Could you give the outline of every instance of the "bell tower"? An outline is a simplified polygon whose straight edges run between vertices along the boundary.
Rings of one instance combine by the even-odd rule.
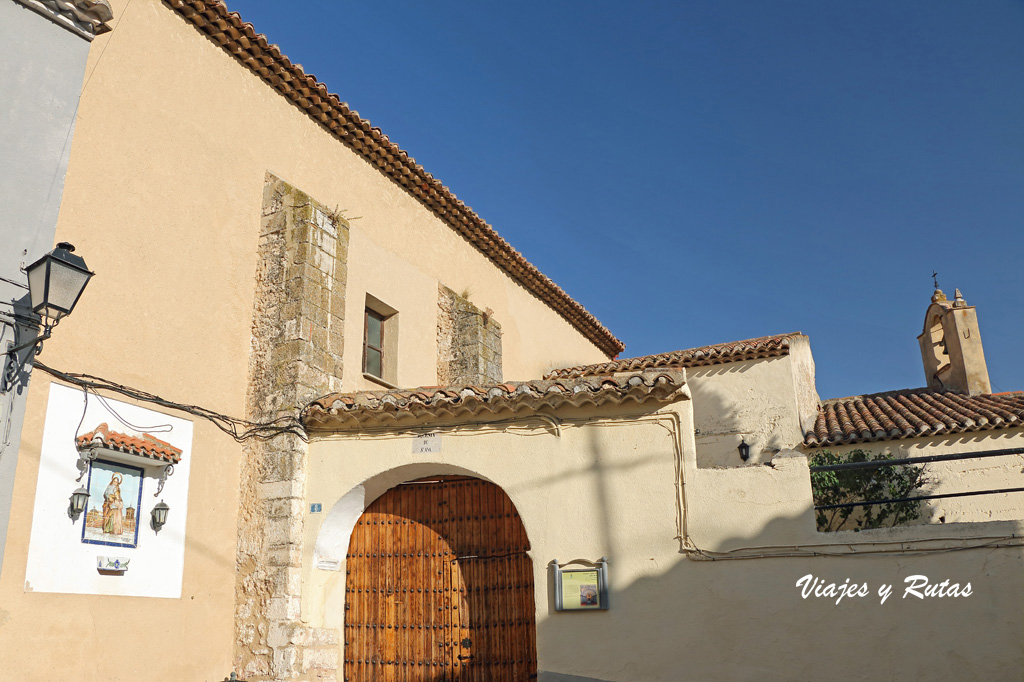
[[[918,337],[928,387],[938,390],[947,390],[974,395],[990,393],[991,389],[975,307],[967,305],[958,288],[955,292],[954,300],[950,302],[937,284],[927,311],[922,334]]]

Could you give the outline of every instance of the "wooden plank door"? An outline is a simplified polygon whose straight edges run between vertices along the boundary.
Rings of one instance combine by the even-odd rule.
[[[505,493],[496,485],[478,479],[442,477],[398,485],[373,502],[360,518],[353,533],[347,557],[344,672],[346,682],[526,682],[536,678],[536,654],[533,575],[527,536],[516,510]]]

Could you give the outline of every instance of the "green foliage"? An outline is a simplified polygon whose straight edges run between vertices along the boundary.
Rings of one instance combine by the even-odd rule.
[[[819,472],[811,472],[812,493],[815,506],[875,500],[904,498],[912,496],[930,482],[922,466],[908,465],[891,466]],[[895,526],[912,522],[921,517],[921,502],[890,502],[874,505],[841,508],[815,511],[818,531],[856,530]],[[810,467],[856,462],[883,461],[895,459],[890,455],[872,453],[858,448],[841,456],[824,449],[809,456]]]

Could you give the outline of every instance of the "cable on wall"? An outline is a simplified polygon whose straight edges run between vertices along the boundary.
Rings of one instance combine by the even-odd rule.
[[[187,413],[209,421],[222,431],[240,443],[251,439],[268,440],[281,435],[294,435],[305,441],[309,441],[304,428],[296,416],[287,416],[267,422],[254,422],[229,416],[199,406],[175,402],[141,390],[126,386],[88,374],[63,372],[52,368],[36,360],[32,366],[54,377],[92,392],[97,396],[96,391],[103,390],[114,392],[136,400]]]

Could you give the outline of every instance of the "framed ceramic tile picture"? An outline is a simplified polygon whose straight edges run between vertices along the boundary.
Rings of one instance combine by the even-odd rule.
[[[136,548],[138,537],[138,512],[141,502],[143,468],[98,459],[91,462],[88,487],[89,497],[82,530],[82,543]]]

